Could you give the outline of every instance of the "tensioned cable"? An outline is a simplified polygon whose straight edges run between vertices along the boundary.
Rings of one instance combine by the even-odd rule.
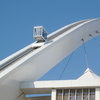
[[[85,56],[86,67],[88,68],[89,67],[88,64],[88,59],[86,49],[84,41],[84,39],[82,39],[83,44],[83,48]]]
[[[99,45],[100,43],[100,41],[95,38],[92,34],[89,34],[89,36],[91,36]]]
[[[59,81],[61,79],[64,72],[68,66],[70,61],[72,57],[74,52],[73,51],[69,58],[66,64],[65,65],[65,66],[62,72],[59,77]]]

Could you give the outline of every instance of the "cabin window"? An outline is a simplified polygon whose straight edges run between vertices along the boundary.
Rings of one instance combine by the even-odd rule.
[[[90,100],[95,100],[95,89],[90,89]]]
[[[58,89],[57,92],[57,100],[95,100],[95,89]]]
[[[83,100],[89,100],[88,93],[88,89],[83,89]]]
[[[66,89],[64,91],[64,100],[68,100],[69,95],[69,91],[70,90]]]
[[[57,92],[57,100],[62,100],[62,90],[60,88]]]
[[[70,92],[70,100],[75,100],[75,89],[71,89]]]
[[[76,100],[82,100],[82,89],[77,89],[76,96]]]

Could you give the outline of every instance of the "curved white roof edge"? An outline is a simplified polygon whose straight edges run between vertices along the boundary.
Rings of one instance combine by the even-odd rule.
[[[48,35],[48,40],[49,40],[53,39],[55,35],[58,36],[59,36],[58,33],[61,34],[63,30],[67,30],[73,27],[74,26],[75,26],[88,20],[81,20],[83,21],[76,22],[69,25],[65,25],[67,26],[60,28],[62,29],[59,29],[56,31]],[[0,65],[7,62],[8,60],[14,58],[16,56],[17,56],[26,50],[32,47],[35,43],[35,42],[27,46],[13,54],[4,59],[0,61]]]
[[[63,37],[64,35],[66,35],[66,34],[63,34],[63,32],[66,32],[67,31],[67,34],[69,34],[72,31],[78,27],[82,26],[83,25],[91,21],[96,20],[96,19],[92,19],[92,20],[82,20],[83,21],[75,22],[75,23],[66,26],[58,30],[56,32],[54,32],[48,36],[48,39],[49,40],[48,43],[45,44],[45,48],[47,44],[47,46],[49,45],[52,44],[52,40],[53,42],[57,42],[58,39],[61,38],[61,36]],[[5,66],[6,62],[8,62],[8,64],[7,67],[12,66],[13,65],[13,63],[9,64],[10,61],[13,61],[14,62],[13,60],[22,54],[24,54],[25,51],[27,52],[27,50],[31,50],[28,52],[28,55],[26,57],[28,57],[25,59],[26,62],[26,59],[28,58],[28,59],[38,52],[38,50],[40,51],[40,50],[42,50],[42,46],[41,49],[39,49],[35,51],[32,53],[33,55],[30,55],[30,52],[33,50],[34,46],[36,43],[32,43],[32,44],[30,44],[29,46],[27,46],[26,47],[11,55],[12,55],[4,59],[5,59],[0,62],[0,65],[4,64]],[[8,70],[8,72],[11,71],[13,69],[13,67],[12,68],[9,68],[9,71],[8,68],[3,70]],[[17,59],[17,61],[15,60],[16,62],[14,64],[16,64],[16,62],[19,60]],[[0,76],[5,75],[5,74],[0,75]],[[22,64],[24,61],[21,61]],[[54,36],[57,35],[57,37]],[[24,56],[25,57],[25,55],[22,56],[23,57]],[[3,72],[1,71],[1,73]],[[21,58],[19,57],[19,58]],[[18,64],[19,65],[19,63]],[[61,33],[62,33],[62,34]],[[59,35],[58,34],[59,34]],[[50,42],[50,43],[49,42]],[[37,52],[36,51],[37,51]],[[29,55],[30,55],[30,56]],[[22,58],[23,59],[23,58]],[[21,60],[21,59],[20,59]],[[15,67],[14,67],[15,68]],[[4,72],[5,73],[5,72]]]
[[[92,19],[90,20],[82,21],[82,22],[81,24],[77,25],[75,25],[77,26],[69,30],[68,29],[66,33],[65,31],[63,35],[62,33],[59,37],[58,35],[57,37],[53,39],[53,42],[48,43],[43,46],[34,52],[33,51],[30,55],[30,53],[26,56],[26,60],[24,57],[25,60],[21,61],[21,63],[20,64],[24,62],[30,58],[37,53],[40,53],[38,52],[45,48],[49,46],[50,45],[51,47],[52,43],[56,42],[61,38],[67,35],[71,35],[69,34],[75,30],[77,30],[77,28],[82,27],[86,24],[89,24],[87,23],[92,22],[96,20],[100,20],[98,19]],[[33,44],[32,44],[28,46],[19,51],[12,55],[0,62],[0,66],[3,62],[4,63],[10,59],[11,58],[13,58],[21,53],[22,53],[27,49],[31,47],[32,47]],[[64,28],[60,29],[60,30],[55,32],[55,34],[53,32],[54,35],[57,34],[57,32],[60,33],[58,32],[62,32],[62,29],[64,30],[68,28],[72,25],[73,26],[75,24],[77,24],[81,22],[81,21],[76,23],[69,25],[67,26],[69,27],[65,26]],[[12,66],[11,70],[13,68]],[[13,65],[12,63],[11,66]],[[84,37],[84,36],[83,35],[83,37]],[[91,37],[90,38],[91,40]],[[86,39],[86,41],[87,41],[87,40]],[[82,44],[82,43],[81,42],[81,44]],[[22,57],[22,59],[23,59],[23,58]],[[20,58],[20,60],[21,60],[21,59]],[[20,62],[20,61],[19,60],[19,62]],[[15,63],[16,65],[16,62]],[[19,65],[19,64],[18,63],[18,65]],[[10,66],[10,65],[9,64],[9,66]],[[1,71],[1,73],[2,73],[2,72]],[[2,76],[2,75],[1,74],[1,76]]]
[[[15,53],[1,61],[0,64],[1,73],[2,73],[2,69],[4,69],[2,76],[1,74],[0,77],[1,77],[5,75],[6,73],[7,75],[7,71],[8,72],[15,68],[15,67],[8,68],[10,67],[8,66],[13,66],[11,65],[16,64],[16,61],[17,62],[20,60],[18,59],[22,60],[20,58],[24,59],[22,58],[27,57],[28,57],[28,60],[31,56],[29,58],[29,56],[32,50],[33,51],[34,49],[34,45],[36,48],[36,43],[35,42],[33,43],[28,46],[27,46],[24,48]],[[63,32],[68,31],[77,26],[80,25],[80,24],[85,22],[89,20],[81,20],[83,21],[76,22],[72,24],[66,26],[56,31],[49,35],[48,36],[48,42],[43,45],[50,43],[48,44],[52,43],[53,40],[53,42],[56,41],[55,39],[58,37],[59,38],[61,34],[62,36]],[[27,58],[23,61],[21,61],[21,63],[25,62]],[[33,52],[35,55],[36,51],[38,52],[38,49],[37,51],[36,49],[35,52]],[[19,64],[18,62],[17,65],[19,66]],[[4,66],[4,68],[1,67]],[[41,47],[40,45],[39,47]],[[28,50],[28,54],[27,52]],[[15,63],[12,63],[14,62],[15,62]],[[6,67],[7,65],[7,69]],[[41,49],[42,51],[42,48]],[[27,56],[26,55],[27,53]]]
[[[16,61],[10,64],[4,69],[0,72],[0,96],[2,100],[14,100],[21,94],[20,87],[20,82],[25,81],[35,81],[37,80],[47,72],[59,62],[74,51],[75,50],[81,45],[83,44],[81,40],[83,37],[85,42],[93,38],[88,35],[91,34],[94,36],[96,36],[100,34],[95,32],[98,31],[100,32],[100,19],[91,19],[73,26],[73,23],[71,28],[67,29],[67,28],[57,32],[56,35],[53,32],[54,36],[53,35],[51,39],[49,38],[47,39],[50,39],[49,42],[46,43],[39,48],[34,50],[33,50],[27,54],[23,56],[19,59],[15,60]],[[0,64],[4,63],[1,60]],[[6,96],[6,97],[3,95],[1,94],[5,94]],[[23,53],[22,49],[20,52],[22,51],[22,53]],[[16,52],[15,55],[17,55]],[[33,49],[33,44],[32,47]],[[57,35],[58,34],[60,35]],[[13,58],[13,55],[12,56]],[[7,88],[4,88],[5,87]]]

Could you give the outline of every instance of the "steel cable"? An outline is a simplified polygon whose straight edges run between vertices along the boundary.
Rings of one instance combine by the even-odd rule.
[[[85,57],[86,66],[88,69],[89,65],[88,67],[89,63],[88,65],[88,59],[86,49],[84,41],[84,39],[82,39],[83,44],[83,48]]]
[[[72,57],[74,52],[73,51],[71,55],[70,55],[68,60],[64,67],[64,68],[61,73],[59,77],[59,81],[62,77],[64,72],[68,66],[70,61]]]
[[[89,34],[89,36],[91,36],[96,42],[96,43],[100,44],[100,41],[95,38],[92,34]]]

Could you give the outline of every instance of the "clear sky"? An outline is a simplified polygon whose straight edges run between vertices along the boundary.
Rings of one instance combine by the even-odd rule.
[[[0,0],[0,60],[1,60],[12,54],[17,51],[33,42],[34,42],[33,35],[33,27],[36,25],[43,25],[48,32],[49,34],[54,31],[60,28],[73,22],[74,22],[85,19],[98,18],[100,17],[100,0]],[[84,55],[82,47],[80,47],[80,48],[76,50],[69,64],[68,68],[66,68],[62,77],[62,79],[65,79],[76,78],[83,73],[86,68],[85,60],[84,59]],[[93,39],[86,44],[86,46],[89,62],[89,66],[93,71],[99,75],[100,75],[100,44],[97,44]],[[47,78],[51,80],[59,78],[60,74],[65,66],[68,59],[69,58],[65,58],[65,59],[54,67],[53,70],[49,71],[49,73],[45,75],[42,79],[47,79]],[[100,40],[100,36],[96,39]]]

